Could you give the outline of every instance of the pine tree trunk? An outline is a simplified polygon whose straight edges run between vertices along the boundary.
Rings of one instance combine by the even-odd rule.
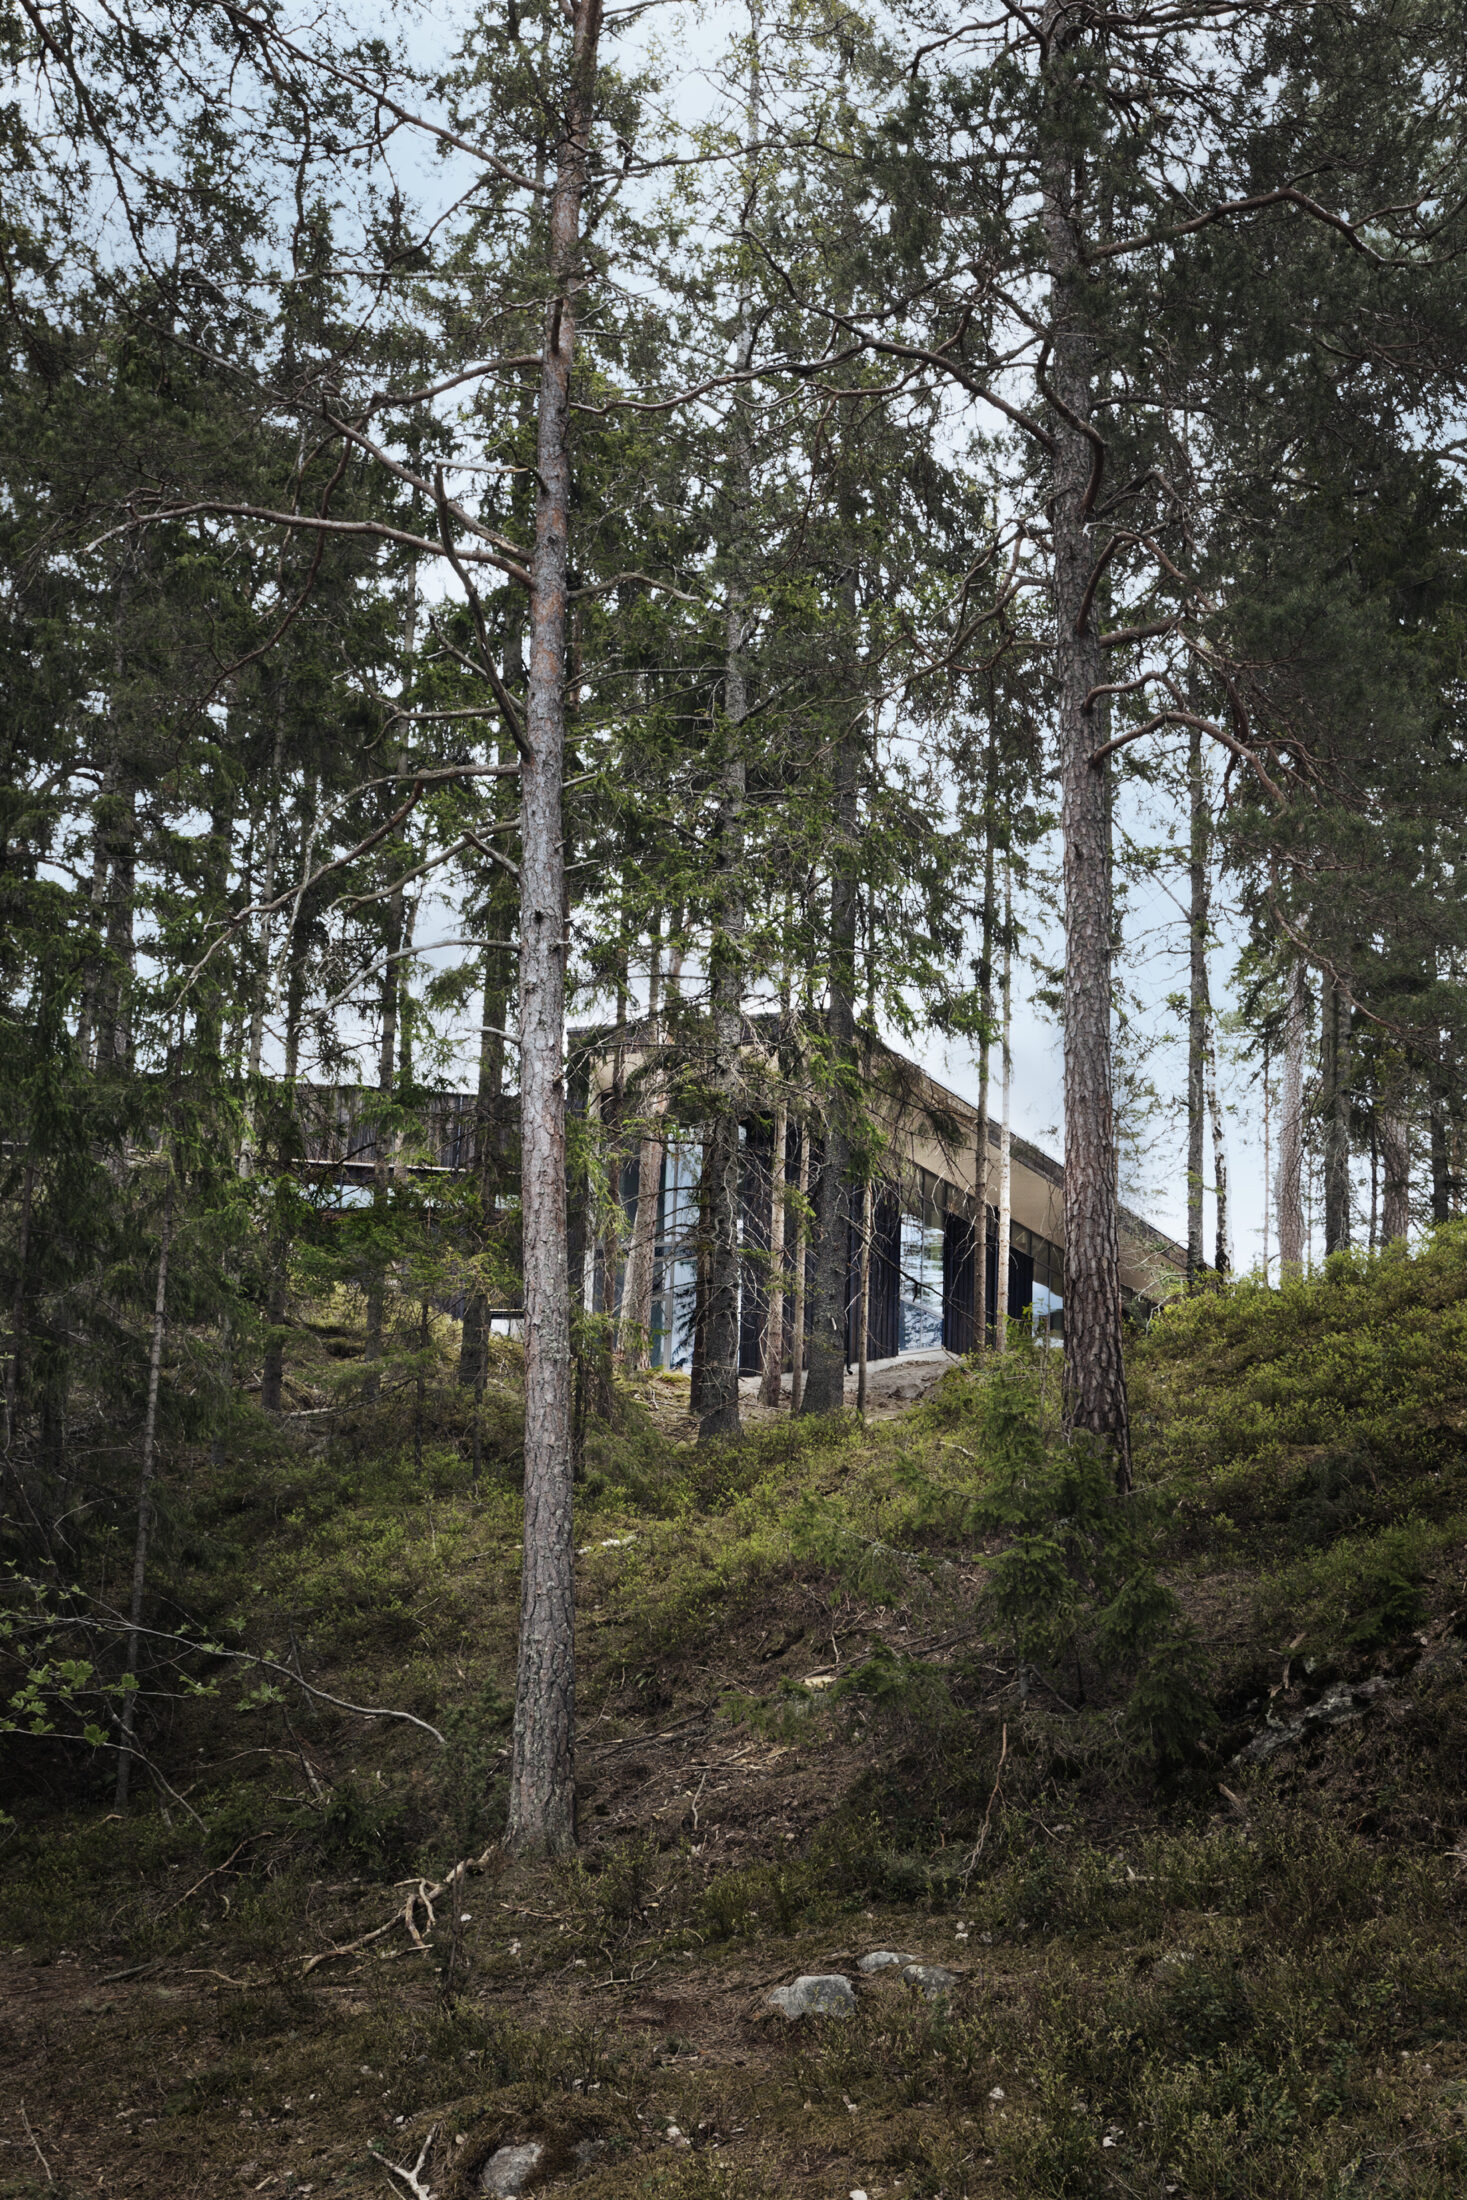
[[[171,1172],[165,1190],[160,1236],[149,1362],[149,1379],[142,1440],[139,1487],[125,1667],[126,1677],[135,1684],[138,1666],[151,1526],[158,1401],[165,1326],[166,1296],[172,1233],[174,1190]],[[130,1686],[123,1696],[114,1809],[124,1813],[128,1802],[136,1718],[136,1689]]]
[[[708,1167],[708,1291],[706,1303],[700,1441],[740,1433],[739,1372],[741,1258],[739,1237],[741,1164],[739,1130],[742,1072],[745,901],[743,878],[747,771],[743,729],[749,706],[746,653],[749,625],[747,574],[748,516],[752,454],[745,393],[737,389],[731,400],[727,469],[733,510],[729,531],[731,570],[727,593],[722,782],[716,837],[717,876],[710,967],[714,1057],[712,1081],[718,1110],[712,1123]],[[750,73],[747,121],[751,163],[758,144],[761,108],[760,48],[756,8],[749,47]],[[742,303],[734,348],[735,371],[746,372],[752,356],[753,322],[746,302]],[[753,194],[752,164],[746,171],[746,193]]]
[[[484,950],[480,1044],[474,1124],[474,1162],[479,1204],[478,1233],[481,1246],[494,1226],[497,1183],[497,1155],[495,1151],[500,1100],[503,1092],[504,1038],[507,998],[500,949],[491,945]],[[467,1292],[461,1331],[458,1379],[461,1385],[478,1390],[487,1370],[488,1300],[483,1290],[476,1287]],[[491,926],[493,922],[493,898],[491,894]]]
[[[380,1030],[377,1089],[384,1101],[392,1094],[395,1082],[399,993],[399,964],[396,958],[403,944],[404,904],[400,890],[388,900],[387,950],[380,990]],[[367,1284],[362,1400],[375,1403],[380,1391],[380,1364],[384,1349],[386,1298],[386,1271],[381,1265],[374,1265]],[[379,1115],[374,1134],[373,1184],[372,1203],[380,1219],[385,1220],[390,1196],[392,1135],[383,1114]]]
[[[771,1190],[769,1277],[761,1389],[762,1403],[776,1409],[781,1401],[784,1348],[785,1263],[787,1156],[789,1118],[787,1104],[781,1099],[775,1110],[770,1172]]]
[[[1382,1247],[1406,1240],[1410,1226],[1410,1139],[1403,1092],[1396,1086],[1389,1092],[1379,1113],[1378,1133],[1382,1171],[1382,1192],[1379,1241]]]
[[[1065,1365],[1067,1422],[1104,1440],[1113,1452],[1118,1487],[1130,1489],[1131,1468],[1122,1325],[1111,1041],[1112,894],[1108,764],[1097,768],[1090,759],[1103,740],[1104,715],[1092,711],[1091,694],[1106,680],[1090,589],[1097,553],[1090,517],[1098,483],[1098,460],[1087,434],[1095,398],[1096,346],[1087,319],[1079,169],[1087,158],[1085,120],[1066,91],[1069,49],[1082,31],[1066,0],[1045,0],[1042,25],[1046,46],[1040,156],[1042,215],[1050,270],[1051,374],[1053,616],[1065,897],[1064,1044],[1065,1146]]]
[[[991,1030],[994,1010],[993,983],[995,866],[994,861],[994,735],[989,735],[988,814],[985,831],[984,886],[981,919],[981,946],[978,970],[981,1024],[979,1039],[979,1084],[975,1138],[975,1205],[974,1346],[980,1353],[986,1350],[988,1321],[986,1254],[990,1181],[990,1082]]]
[[[537,494],[532,582],[525,755],[521,772],[520,1062],[525,1314],[524,1548],[516,1697],[506,1846],[561,1855],[574,1847],[574,1570],[564,1056],[565,990],[565,886],[562,813],[566,711],[567,604],[571,484],[568,443],[576,300],[581,272],[581,206],[587,182],[600,24],[600,0],[575,0],[566,111],[549,211],[550,302],[546,320],[537,423]]]
[[[871,1236],[873,1213],[873,1188],[869,1176],[862,1182],[860,1200],[858,1265],[856,1309],[857,1412],[864,1420],[868,1397],[869,1320]]]
[[[1284,1075],[1280,1101],[1279,1156],[1277,1184],[1277,1228],[1281,1281],[1303,1274],[1306,1249],[1303,1199],[1304,1149],[1303,1084],[1308,1005],[1306,975],[1302,961],[1294,965],[1286,1014]]]
[[[808,1117],[799,1127],[799,1157],[797,1183],[800,1204],[797,1216],[792,1263],[792,1363],[790,1413],[797,1416],[802,1409],[805,1359],[805,1315],[807,1291],[807,1234],[806,1211],[810,1178],[810,1125]]]
[[[860,731],[858,722],[841,733],[835,752],[835,840],[832,862],[827,1024],[829,1085],[826,1104],[822,1164],[816,1191],[812,1322],[808,1344],[808,1371],[801,1402],[802,1413],[831,1414],[843,1410],[849,1285],[849,1238],[851,1145],[849,1123],[855,1067],[854,1032],[858,898],[857,856]]]
[[[1326,978],[1323,988],[1322,1011],[1322,1106],[1324,1117],[1325,1256],[1347,1249],[1351,1239],[1346,1019],[1341,990],[1334,978]]]
[[[1187,1107],[1187,1289],[1195,1290],[1204,1264],[1204,1140],[1206,1115],[1204,1053],[1208,1008],[1206,945],[1208,915],[1206,823],[1200,730],[1190,730],[1188,769],[1190,821],[1189,882],[1190,888]]]
[[[1012,1228],[1011,1094],[1012,1071],[1011,1032],[1011,889],[1006,865],[1001,991],[1001,1113],[999,1141],[995,1307],[995,1344],[999,1354],[1008,1350],[1009,1274]]]
[[[1214,1265],[1219,1276],[1224,1278],[1231,1272],[1232,1260],[1230,1239],[1228,1171],[1224,1127],[1219,1101],[1216,1042],[1209,1001],[1205,1063],[1206,1104],[1211,1123],[1215,1193],[1215,1242]]]
[[[664,1146],[659,1131],[645,1127],[639,1141],[637,1205],[627,1255],[618,1343],[628,1369],[639,1370],[649,1363],[652,1294]],[[655,926],[649,971],[645,1053],[642,1077],[641,1110],[653,1125],[659,1123],[666,1106],[666,1096],[655,1063],[661,1044],[660,1019],[661,933],[659,915]]]
[[[1446,1082],[1441,1068],[1434,1067],[1431,1078],[1429,1102],[1429,1146],[1431,1189],[1431,1214],[1434,1227],[1451,1220],[1453,1206]]]
[[[1262,1054],[1263,1160],[1261,1262],[1263,1279],[1266,1285],[1270,1279],[1270,1208],[1273,1188],[1271,1169],[1272,1120],[1269,1046],[1265,1037]]]

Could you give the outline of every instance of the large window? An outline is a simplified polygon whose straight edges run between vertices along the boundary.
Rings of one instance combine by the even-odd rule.
[[[1062,1337],[1063,1333],[1063,1254],[1061,1248],[1035,1234],[1031,1239],[1034,1260],[1033,1307],[1033,1326],[1036,1336]]]
[[[904,1353],[941,1347],[943,1336],[943,1230],[939,1216],[925,1222],[921,1217],[904,1214],[901,1219],[899,1292],[899,1351]]]
[[[698,1189],[702,1166],[702,1148],[698,1142],[672,1140],[665,1148],[653,1288],[650,1357],[653,1367],[684,1370],[691,1366],[696,1295],[696,1238],[698,1218]]]

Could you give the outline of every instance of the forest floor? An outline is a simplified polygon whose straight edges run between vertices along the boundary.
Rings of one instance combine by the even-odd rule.
[[[21,2200],[476,2194],[498,2149],[539,2145],[527,2190],[670,2200],[1237,2200],[1460,2195],[1467,2187],[1467,1437],[1467,1239],[1456,1233],[1419,1259],[1348,1265],[1282,1296],[1246,1288],[1169,1313],[1131,1356],[1139,1478],[1155,1579],[1174,1595],[1212,1719],[1173,1750],[1115,1636],[1117,1601],[1086,1603],[1084,1539],[1064,1541],[1047,1654],[994,1601],[995,1563],[1018,1536],[1039,1573],[1045,1535],[985,1511],[1020,1399],[1054,1472],[1057,1362],[1021,1352],[1006,1392],[969,1365],[896,1370],[878,1418],[819,1425],[760,1415],[741,1444],[694,1447],[677,1381],[624,1382],[588,1431],[579,1512],[579,1854],[559,1864],[516,1862],[499,1850],[518,1572],[516,1352],[497,1347],[476,1489],[445,1334],[442,1381],[403,1384],[371,1411],[342,1402],[308,1438],[250,1426],[219,1458],[171,1457],[160,1553],[160,1620],[271,1656],[320,1691],[428,1719],[445,1735],[340,1708],[202,1655],[147,1675],[143,1727],[152,1772],[125,1820],[109,1812],[104,1751],[90,1771],[54,1743],[13,1751],[0,1883],[0,2196]],[[351,1323],[323,1315],[296,1340],[298,1397],[351,1363]],[[849,1979],[853,2013],[787,2021],[768,1996],[806,1973]],[[858,1959],[885,1948],[953,1973],[936,1999]]]

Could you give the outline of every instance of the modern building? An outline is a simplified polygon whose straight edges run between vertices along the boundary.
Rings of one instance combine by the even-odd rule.
[[[870,1218],[868,1354],[872,1360],[940,1346],[959,1353],[973,1348],[976,1299],[977,1110],[907,1059],[885,1050],[867,1082],[867,1104],[885,1142]],[[1062,1336],[1064,1315],[1063,1166],[1027,1140],[1012,1138],[1007,1313],[1047,1336]],[[669,1125],[663,1145],[650,1344],[654,1365],[685,1367],[691,1362],[697,1310],[699,1207],[702,1148],[696,1133]],[[752,1113],[742,1126],[742,1272],[740,1361],[747,1373],[762,1366],[769,1293],[770,1220],[775,1192],[771,1118]],[[1126,1304],[1149,1310],[1169,1295],[1185,1265],[1185,1250],[1130,1210],[1122,1208],[1121,1277]],[[613,1311],[620,1295],[621,1267],[606,1252],[613,1233],[593,1233],[586,1239],[583,1289],[588,1310]],[[991,1321],[997,1295],[998,1126],[990,1120],[985,1300]],[[850,1228],[847,1346],[856,1355],[861,1225],[854,1218]],[[610,1054],[590,1051],[589,1102],[593,1113],[603,1108],[614,1077]],[[628,1219],[636,1211],[638,1164],[634,1154],[621,1165],[620,1198]],[[788,1133],[782,1181],[797,1182],[801,1128],[793,1123]],[[623,1050],[620,1069],[633,1088],[646,1056]],[[786,1365],[792,1343],[789,1244],[785,1266]]]
[[[976,1109],[894,1050],[882,1049],[866,1077],[866,1103],[883,1145],[870,1212],[868,1356],[877,1360],[940,1346],[961,1354],[975,1343],[977,1227]],[[345,1207],[371,1197],[382,1129],[390,1172],[423,1181],[476,1171],[485,1134],[502,1211],[513,1209],[517,1138],[516,1103],[511,1097],[484,1108],[472,1093],[432,1092],[406,1115],[359,1087],[301,1086],[296,1095],[302,1163]],[[652,1058],[633,1030],[615,1051],[601,1032],[573,1034],[571,1104],[605,1120],[608,1096],[620,1078],[630,1116],[616,1191],[623,1217],[590,1213],[584,1185],[572,1185],[572,1262],[587,1310],[614,1311],[620,1299],[626,1238],[639,1197],[636,1126],[647,1121],[653,1101]],[[663,1115],[651,1333],[653,1365],[685,1369],[691,1362],[698,1307],[699,1196],[704,1151],[684,1105]],[[1011,1139],[1011,1234],[1007,1281],[1008,1315],[1051,1337],[1062,1336],[1064,1320],[1063,1166],[1028,1140]],[[775,1193],[772,1113],[758,1109],[752,1089],[770,1062],[751,1028],[751,1107],[742,1127],[741,1366],[750,1373],[762,1367],[770,1278],[770,1225]],[[1185,1266],[1185,1250],[1141,1217],[1122,1207],[1121,1276],[1125,1301],[1145,1311],[1175,1290]],[[997,1298],[998,1125],[990,1120],[988,1210],[983,1238],[989,1320]],[[849,1229],[847,1351],[856,1355],[860,1218]],[[787,1135],[782,1182],[798,1182],[802,1126],[792,1120]],[[785,1365],[792,1347],[792,1230],[785,1249]],[[507,1304],[493,1315],[494,1326],[515,1326],[519,1310]]]

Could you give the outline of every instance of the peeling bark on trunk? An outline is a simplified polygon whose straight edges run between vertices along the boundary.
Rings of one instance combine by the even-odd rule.
[[[1303,1078],[1307,1015],[1306,977],[1302,963],[1295,964],[1286,1015],[1284,1076],[1280,1102],[1279,1157],[1277,1184],[1277,1226],[1281,1281],[1302,1274],[1306,1251],[1303,1200]]]
[[[520,1056],[525,1316],[524,1546],[517,1681],[506,1846],[563,1855],[575,1845],[573,1746],[574,1694],[573,1488],[564,1061],[565,983],[565,885],[562,816],[566,706],[567,603],[571,483],[568,441],[576,298],[581,278],[581,208],[587,180],[600,24],[600,0],[576,0],[564,129],[557,150],[548,222],[550,283],[537,418],[537,489],[530,619],[530,653],[521,795]]]
[[[1089,699],[1106,678],[1093,604],[1097,552],[1091,516],[1099,484],[1100,456],[1089,436],[1097,373],[1096,344],[1088,319],[1082,228],[1087,152],[1084,124],[1067,83],[1071,47],[1084,33],[1065,0],[1046,0],[1041,172],[1042,214],[1050,271],[1053,600],[1065,898],[1064,1045],[1065,1137],[1065,1372],[1067,1425],[1090,1433],[1111,1447],[1118,1487],[1129,1490],[1131,1475],[1119,1267],[1117,1174],[1112,1079],[1112,913],[1109,766],[1091,764],[1107,720]]]

